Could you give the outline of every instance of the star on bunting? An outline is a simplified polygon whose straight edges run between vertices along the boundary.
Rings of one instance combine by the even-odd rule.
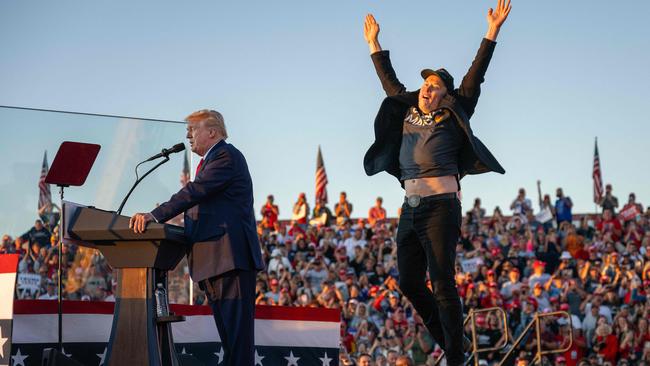
[[[25,359],[29,357],[28,355],[22,355],[20,349],[18,349],[16,355],[12,356],[11,357],[13,362],[13,366],[25,366]]]
[[[298,366],[298,363],[299,357],[295,357],[291,350],[290,355],[291,356],[285,357],[284,357],[288,362],[287,366]]]

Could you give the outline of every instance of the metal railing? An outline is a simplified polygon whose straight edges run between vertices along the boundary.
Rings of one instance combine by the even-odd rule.
[[[556,311],[558,312],[542,313],[535,313],[532,320],[524,329],[504,356],[498,366],[503,366],[519,345],[527,336],[527,333],[535,326],[536,338],[537,352],[533,360],[532,365],[541,362],[543,356],[548,354],[563,353],[569,350],[573,344],[573,331],[571,315],[564,311]],[[549,317],[554,317],[557,316],[567,317],[569,328],[569,344],[564,348],[552,350],[542,350],[541,340],[540,321],[542,318]]]
[[[474,365],[478,366],[479,362],[478,354],[482,352],[488,352],[501,350],[508,344],[509,338],[509,328],[507,322],[507,315],[503,308],[497,307],[490,307],[492,308],[478,309],[471,309],[468,315],[463,322],[463,330],[471,320],[472,346],[473,351],[470,357],[474,359]],[[502,324],[505,335],[501,345],[498,344],[492,347],[482,348],[478,348],[477,334],[476,329],[476,320],[475,318],[477,314],[486,313],[491,313],[494,312],[499,312],[502,316]],[[434,365],[438,366],[445,354],[444,349],[434,362]]]

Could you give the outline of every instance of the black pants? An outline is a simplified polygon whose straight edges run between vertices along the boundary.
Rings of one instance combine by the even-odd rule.
[[[219,365],[234,366],[254,366],[254,321],[256,272],[248,270],[232,270],[221,275],[202,281],[201,287],[205,292],[212,310],[217,328],[221,339],[223,355],[223,364],[217,360]]]
[[[460,203],[454,193],[423,197],[417,207],[412,207],[407,203],[403,204],[397,234],[397,254],[400,289],[413,305],[436,342],[445,350],[447,361],[450,366],[460,365],[464,362],[463,343],[463,319],[462,306],[455,284],[455,271],[456,245],[460,235],[461,215]],[[428,269],[433,292],[426,286],[426,273]]]

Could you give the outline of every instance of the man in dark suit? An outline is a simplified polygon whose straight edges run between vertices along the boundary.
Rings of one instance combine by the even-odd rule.
[[[185,211],[185,233],[192,245],[188,250],[188,260],[191,277],[205,292],[211,306],[224,350],[224,365],[254,365],[254,322],[256,271],[264,269],[254,216],[252,183],[245,158],[240,151],[226,142],[227,134],[222,114],[212,110],[200,110],[187,117],[187,136],[193,152],[202,156],[194,181],[189,183],[167,201],[149,213],[137,213],[132,218],[130,224],[136,233],[144,232],[149,221],[164,222]]]
[[[411,302],[436,342],[445,350],[448,366],[463,365],[465,358],[464,353],[472,348],[463,333],[463,309],[455,284],[456,245],[460,236],[461,210],[459,198],[460,178],[467,174],[479,174],[491,171],[505,173],[503,168],[471,130],[469,120],[473,114],[480,94],[480,87],[496,44],[496,38],[511,9],[509,0],[498,0],[497,8],[489,10],[487,15],[488,29],[472,65],[456,90],[451,74],[444,69],[422,71],[423,84],[418,91],[409,92],[399,80],[391,64],[388,51],[381,49],[378,40],[379,26],[371,14],[366,19],[364,33],[377,74],[388,97],[384,99],[375,120],[375,141],[364,156],[364,167],[368,176],[385,171],[397,178],[406,191],[397,234],[397,258],[401,291]],[[424,47],[436,47],[435,38],[440,34],[429,35]],[[426,284],[427,270],[431,281],[432,291]],[[416,49],[410,57],[421,57]]]

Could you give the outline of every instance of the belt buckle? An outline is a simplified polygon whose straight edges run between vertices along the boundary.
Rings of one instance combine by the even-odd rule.
[[[420,195],[412,195],[407,198],[407,202],[410,207],[414,208],[419,206],[420,205],[421,197]]]

